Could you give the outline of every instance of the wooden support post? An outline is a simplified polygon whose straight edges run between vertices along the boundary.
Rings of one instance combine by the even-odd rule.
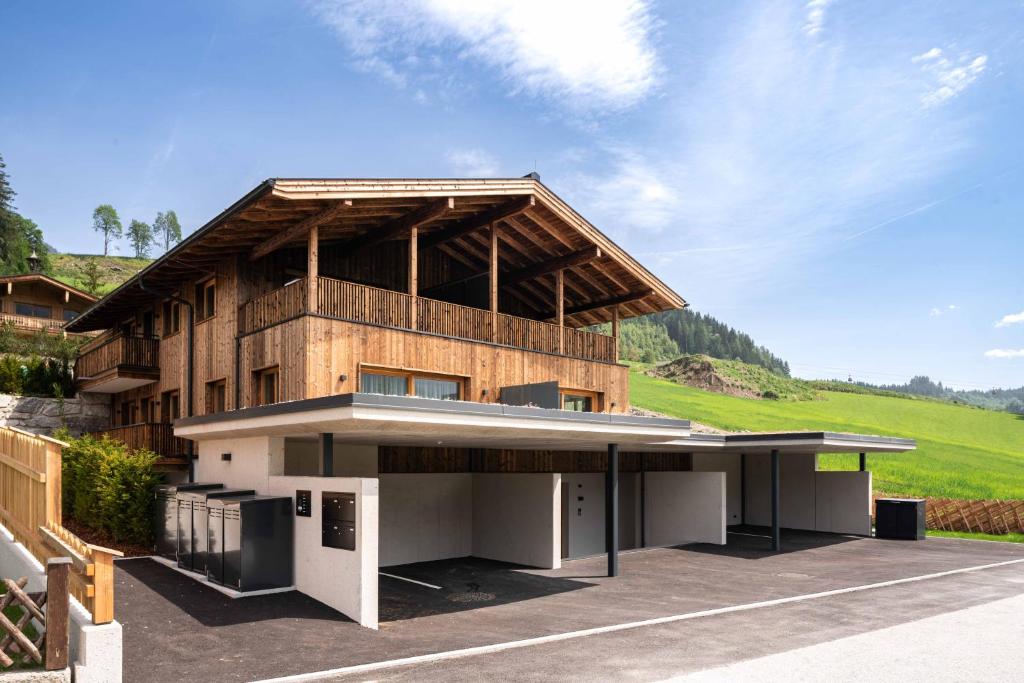
[[[113,560],[115,554],[91,545],[94,573],[92,578],[94,586],[94,594],[92,612],[93,624],[103,624],[110,623],[114,618],[114,571]]]
[[[48,560],[46,567],[46,609],[45,632],[45,670],[60,670],[68,667],[69,641],[69,574],[72,562],[71,558],[61,557]]]
[[[412,330],[417,330],[418,303],[417,299],[418,295],[418,226],[414,225],[410,228],[409,241],[408,284],[408,293],[412,298],[410,312],[410,326]]]
[[[489,272],[489,300],[491,316],[491,337],[492,341],[497,341],[498,289],[498,226],[496,222],[491,222],[490,227]]]
[[[612,320],[611,324],[614,350],[614,358],[617,363],[619,359],[619,309],[618,305],[612,306]]]
[[[318,235],[319,229],[317,224],[310,228],[308,235],[307,252],[307,312],[315,313],[319,311],[318,301]]]
[[[559,354],[564,353],[564,271],[559,269],[556,273],[556,317],[559,328],[558,349]]]

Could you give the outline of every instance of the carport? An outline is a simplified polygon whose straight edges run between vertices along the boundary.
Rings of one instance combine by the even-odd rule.
[[[867,469],[867,454],[872,453],[903,453],[917,448],[914,439],[832,432],[772,432],[774,433],[694,434],[671,445],[694,455],[694,469],[721,469],[730,475],[731,505],[740,509],[730,517],[736,523],[770,528],[772,550],[781,551],[781,528],[871,536],[872,473]],[[817,456],[824,453],[856,453],[860,455],[858,471],[822,471],[817,468]]]

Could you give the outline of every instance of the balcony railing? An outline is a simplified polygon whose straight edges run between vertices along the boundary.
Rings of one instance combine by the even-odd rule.
[[[173,436],[173,425],[165,423],[141,423],[131,425],[116,427],[95,433],[96,437],[104,435],[112,439],[122,442],[132,450],[143,449],[151,451],[164,458],[176,459],[185,458],[188,453],[188,440]]]
[[[60,332],[63,325],[63,321],[49,318],[44,318],[4,313],[0,313],[0,324],[8,323],[17,328],[32,330],[46,330],[52,332]]]
[[[94,377],[109,370],[120,368],[139,370],[159,370],[159,339],[153,337],[117,335],[92,340],[81,352],[75,366],[75,373],[78,378]]]
[[[395,328],[418,331],[473,341],[495,343],[515,348],[605,362],[617,361],[615,339],[607,335],[499,313],[495,319],[489,311],[320,276],[317,282],[317,313],[331,318]],[[239,332],[244,334],[277,324],[309,312],[307,280],[301,279],[254,299],[239,307]]]

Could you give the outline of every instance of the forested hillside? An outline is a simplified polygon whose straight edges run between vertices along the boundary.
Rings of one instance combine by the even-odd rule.
[[[787,362],[771,353],[767,348],[757,345],[749,335],[742,333],[710,316],[684,309],[648,315],[623,321],[620,331],[620,357],[624,360],[651,363],[672,360],[684,354],[699,354],[726,360],[738,360],[762,367],[774,373],[789,377],[790,370]]]

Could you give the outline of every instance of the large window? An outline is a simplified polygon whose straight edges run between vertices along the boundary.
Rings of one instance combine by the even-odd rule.
[[[206,383],[206,412],[209,414],[223,412],[226,410],[226,379],[221,379]]]
[[[48,319],[52,317],[52,307],[38,304],[23,302],[15,302],[15,313],[18,315],[31,317],[44,318]]]
[[[412,396],[445,400],[462,400],[464,380],[460,378],[411,372],[373,369],[363,371],[360,377],[360,392],[396,396]]]
[[[163,336],[167,337],[177,333],[180,329],[180,305],[177,301],[168,300],[163,303],[162,314],[162,320]]]
[[[253,373],[254,383],[254,406],[265,405],[279,402],[279,384],[280,374],[278,366],[275,366],[257,371]]]
[[[561,402],[563,410],[579,412],[594,412],[598,404],[598,398],[597,393],[579,390],[561,390]]]
[[[216,279],[211,279],[201,283],[197,284],[195,288],[195,316],[197,321],[203,321],[215,315],[216,285]]]
[[[69,322],[75,319],[79,315],[78,311],[66,308],[63,308],[63,321]]]

